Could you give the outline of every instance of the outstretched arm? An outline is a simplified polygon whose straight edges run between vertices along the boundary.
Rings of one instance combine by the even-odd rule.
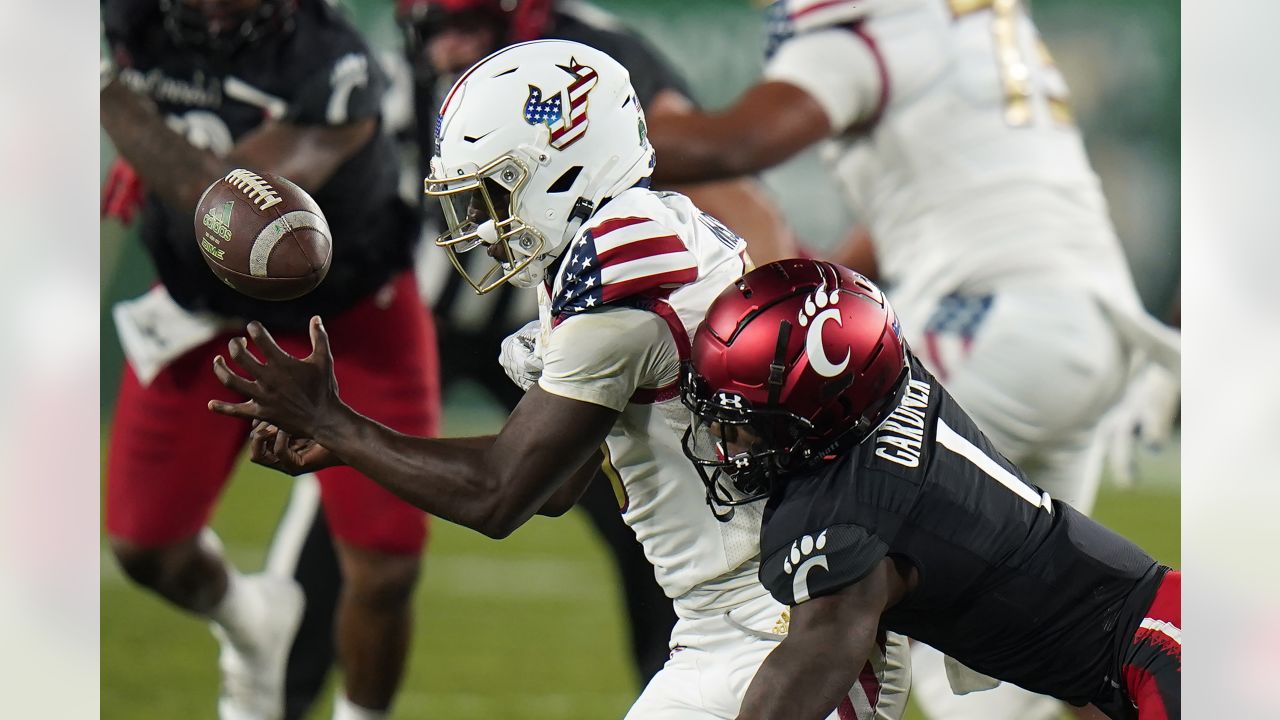
[[[617,414],[607,408],[553,395],[533,385],[521,401],[499,435],[485,438],[442,439],[422,438],[399,433],[342,405],[336,421],[316,434],[316,440],[349,465],[417,507],[495,538],[506,537],[531,517],[597,453]]]
[[[779,164],[829,135],[832,129],[827,114],[821,105],[803,89],[789,83],[769,81],[753,86],[729,108],[717,113],[690,112],[678,114],[662,114],[647,120],[649,137],[656,154],[654,181],[662,184],[699,182],[749,175]]]
[[[675,190],[689,197],[698,208],[710,214],[746,240],[750,257],[757,264],[762,265],[776,260],[799,256],[795,240],[777,207],[758,181],[748,175],[721,180],[688,184],[663,185],[662,189]],[[656,94],[644,109],[649,123],[668,118],[696,113],[697,109],[685,96],[673,89],[664,89]]]
[[[881,614],[905,593],[906,584],[892,561],[886,557],[863,579],[836,593],[807,601],[792,608],[790,629],[786,638],[766,658],[749,686],[737,720],[779,719],[792,720],[822,720],[834,710],[855,683],[874,646]]]
[[[864,130],[872,125],[888,100],[887,68],[873,40],[856,26],[841,26],[801,33],[783,42],[765,66],[764,79],[744,93],[730,108],[719,112],[655,118],[649,124],[649,134],[656,151],[655,183],[692,182],[752,174],[780,163],[825,138],[855,129]]]
[[[338,126],[303,126],[275,120],[269,121],[240,139],[227,156],[221,157],[209,150],[198,148],[170,127],[151,100],[131,90],[116,78],[100,92],[101,123],[117,150],[133,167],[146,185],[176,211],[193,212],[201,194],[213,180],[239,166],[284,175],[311,193],[323,185],[341,165],[365,144],[377,130],[377,119],[370,118]]]
[[[250,454],[253,462],[295,476],[345,464],[340,458],[310,438],[296,438],[276,426],[261,420],[255,420],[250,436]],[[563,515],[576,504],[588,485],[599,472],[603,459],[602,453],[596,452],[571,478],[554,491],[550,498],[538,508],[537,514],[556,517]],[[469,442],[482,449],[492,444],[493,436],[471,438],[458,438],[457,442]]]
[[[344,464],[351,466],[420,509],[496,538],[506,537],[551,500],[565,483],[579,479],[617,418],[616,410],[548,393],[535,386],[525,396],[498,435],[484,438],[434,439],[404,435],[358,413],[339,400],[327,335],[317,317],[311,323],[313,353],[305,359],[293,358],[279,348],[261,324],[250,323],[248,333],[267,360],[259,363],[248,351],[243,337],[230,342],[230,356],[252,379],[235,374],[221,356],[215,360],[215,372],[224,385],[251,398],[240,404],[212,401],[209,408],[228,415],[263,419],[296,436],[311,438]]]

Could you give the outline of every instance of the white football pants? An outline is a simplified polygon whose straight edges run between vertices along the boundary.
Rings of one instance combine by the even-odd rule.
[[[767,654],[779,644],[782,636],[776,634],[785,607],[765,595],[735,607],[729,616],[710,614],[693,618],[679,617],[672,634],[672,656],[665,665],[651,680],[626,716],[626,720],[731,720],[737,715],[748,686]],[[852,707],[857,720],[899,720],[905,711],[911,673],[906,638],[890,633],[888,637],[884,654],[875,653],[870,661],[880,684],[879,693],[868,693],[861,682],[852,687],[844,714],[831,713],[829,720],[842,720],[849,717],[847,708]]]

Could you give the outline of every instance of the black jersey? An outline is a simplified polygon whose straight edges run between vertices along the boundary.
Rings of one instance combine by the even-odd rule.
[[[185,134],[193,144],[221,154],[269,118],[301,126],[336,126],[377,117],[388,82],[360,35],[338,11],[323,0],[301,0],[292,16],[291,29],[274,32],[224,58],[176,44],[167,31],[156,0],[106,0],[103,5],[104,30],[121,70],[120,80],[152,98],[173,128]],[[142,238],[169,293],[181,306],[232,317],[261,319],[271,325],[302,329],[310,315],[341,312],[385,283],[396,272],[409,267],[418,226],[417,214],[398,196],[398,161],[392,139],[379,132],[337,170],[327,184],[311,193],[324,212],[333,236],[334,257],[326,280],[311,294],[288,302],[262,302],[240,294],[218,281],[205,265],[193,237],[191,213],[176,211],[149,193],[142,218]]]
[[[882,616],[885,627],[929,644],[979,672],[1080,705],[1090,702],[1119,669],[1120,637],[1132,635],[1164,570],[1138,547],[1040,490],[1024,478],[1020,470],[997,452],[960,407],[915,358],[911,356],[911,379],[904,399],[874,436],[813,474],[793,477],[769,500],[764,515],[761,580],[778,601],[792,605],[835,592],[865,577],[886,555],[905,558],[920,571],[918,588]]]
[[[424,292],[437,316],[443,354],[474,352],[476,343],[486,348],[480,362],[491,363],[493,345],[501,339],[537,316],[535,294],[507,284],[479,298],[441,254],[429,255],[437,265],[426,273]],[[626,68],[642,107],[647,107],[657,94],[672,89],[688,99],[690,95],[685,82],[651,44],[619,23],[607,12],[588,6],[578,5],[557,8],[552,17],[552,26],[543,37],[579,42],[606,52]],[[423,177],[429,173],[429,162],[435,146],[435,126],[440,104],[455,78],[435,76],[419,68],[414,81],[414,96],[419,169]],[[440,228],[441,206],[435,199],[425,198],[423,209],[429,228]],[[489,259],[476,254],[463,256],[461,261],[483,263]],[[460,336],[460,342],[450,341],[450,336]],[[462,339],[475,341],[471,345]]]

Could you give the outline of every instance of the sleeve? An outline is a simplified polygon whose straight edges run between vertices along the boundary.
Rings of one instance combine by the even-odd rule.
[[[792,478],[783,495],[770,501],[765,511],[762,535],[762,561],[759,573],[761,582],[779,602],[791,605],[834,593],[861,580],[887,555],[901,525],[899,502],[904,497],[894,478],[855,470],[859,465],[847,460],[812,477]]]
[[[785,41],[767,63],[763,73],[766,80],[789,83],[805,91],[824,108],[833,128],[844,130],[859,122],[873,117],[882,109],[887,81],[883,61],[874,45],[864,37],[847,28],[833,27],[800,34]]]
[[[664,386],[678,379],[679,354],[666,322],[654,313],[628,308],[610,308],[571,316],[552,329],[543,353],[544,367],[539,383],[543,390],[560,396],[604,406],[619,411],[623,410],[637,389]]]
[[[338,51],[307,76],[290,106],[286,120],[294,124],[314,126],[319,125],[339,126],[379,116],[389,83],[379,63],[362,44],[347,42],[345,52]]]

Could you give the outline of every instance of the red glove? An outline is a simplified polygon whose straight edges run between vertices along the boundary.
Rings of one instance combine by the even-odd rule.
[[[101,203],[101,218],[105,219],[111,217],[117,218],[122,224],[129,224],[141,206],[144,193],[142,182],[132,167],[121,158],[117,158],[112,165],[103,188]]]

